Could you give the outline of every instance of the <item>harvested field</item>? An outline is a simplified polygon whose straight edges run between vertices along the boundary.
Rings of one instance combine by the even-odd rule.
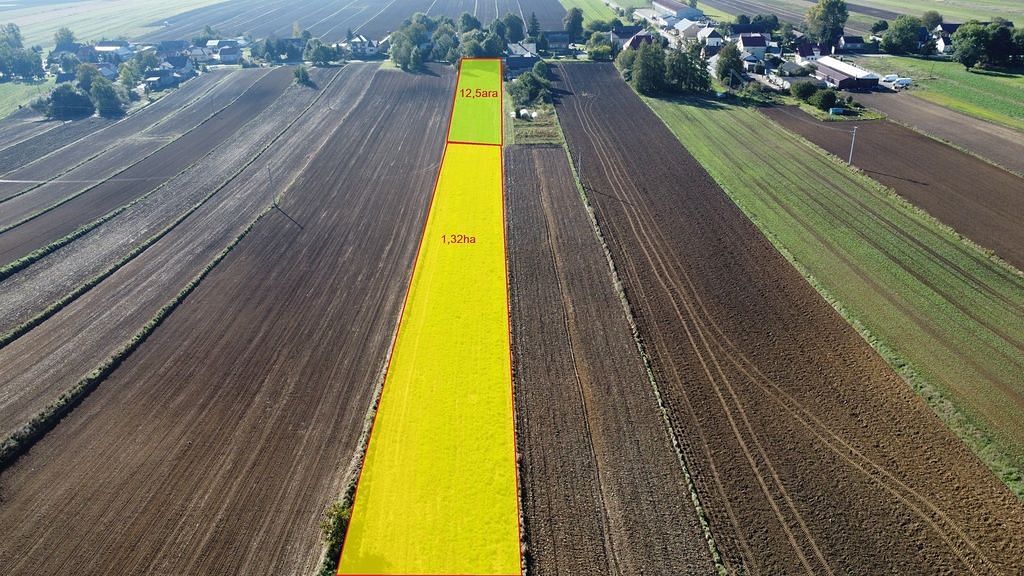
[[[229,178],[230,172],[213,164],[195,167],[158,194],[115,217],[88,235],[54,253],[0,284],[13,305],[4,307],[4,326],[15,326],[78,289],[85,282],[112,266],[118,267],[100,283],[0,351],[0,434],[4,437],[110,357],[135,334],[209,262],[242,231],[305,166],[309,150],[318,148],[336,126],[326,118],[343,117],[364,92],[372,70],[357,66],[351,73],[352,82],[341,81],[323,96],[330,108],[303,115],[281,141],[282,148],[261,156],[222,189],[215,188],[216,177]],[[189,216],[137,257],[127,262],[118,262],[181,214]],[[210,186],[215,195],[189,215],[186,206],[204,191],[185,188]],[[267,121],[285,129],[286,117]],[[319,140],[307,136],[319,127]],[[293,92],[291,96],[300,101],[307,97]],[[278,180],[268,180],[267,173],[277,174]]]
[[[673,429],[681,445],[727,569],[766,574],[821,572],[840,574],[1015,573],[1024,557],[1024,507],[772,246],[609,65],[563,65],[556,104],[571,149],[623,284]]]
[[[9,119],[5,120],[0,138],[6,143],[0,151],[0,173],[5,173],[20,167],[26,162],[43,156],[56,149],[113,123],[113,120],[99,117],[91,117],[73,122],[47,121],[38,116],[34,116],[30,119],[14,122]]]
[[[779,0],[701,0],[702,3],[714,9],[733,15],[744,14],[751,16],[761,13],[777,15],[780,21],[802,26],[806,12],[815,2],[804,0],[783,1]],[[866,15],[858,18],[855,6],[848,4],[850,15],[845,27],[846,32],[866,36],[870,35],[870,26],[867,22],[873,22],[877,17]]]
[[[234,0],[196,9],[168,19],[168,24],[144,38],[151,40],[189,38],[197,34],[207,25],[227,34],[250,34],[258,38],[273,35],[280,37],[290,37],[293,23],[297,22],[314,36],[330,42],[344,40],[348,30],[378,39],[398,28],[404,20],[418,12],[436,16],[445,15],[456,19],[463,12],[474,14],[486,25],[497,15],[502,16],[507,13],[524,14],[527,19],[531,11],[536,13],[544,29],[561,29],[561,18],[565,14],[557,0],[391,0],[387,2],[377,2],[373,0],[345,0],[341,2],[328,2],[324,0]]]
[[[309,574],[319,559],[319,514],[347,482],[339,471],[351,459],[395,326],[441,153],[454,76],[448,68],[437,67],[435,76],[379,72],[369,86],[357,86],[372,98],[352,98],[354,110],[325,117],[341,124],[282,198],[280,209],[269,212],[198,288],[121,367],[27,455],[0,476],[0,562],[10,574],[56,573],[73,564],[77,574],[107,574],[113,565],[135,572],[189,574]]]
[[[293,82],[290,68],[276,68],[265,74],[230,104],[190,131],[171,141],[157,151],[130,165],[112,178],[93,183],[84,183],[88,187],[60,197],[68,190],[59,187],[54,191],[44,186],[15,198],[19,206],[19,215],[30,219],[0,234],[0,262],[12,262],[71,233],[86,224],[156,188],[199,159],[225,140],[255,115],[270,105]],[[40,204],[31,202],[38,192],[46,200]]]
[[[710,554],[692,502],[684,473],[668,432],[609,271],[607,260],[580,198],[562,146],[548,147],[513,147],[506,150],[506,195],[517,424],[529,574],[710,574],[713,570]]]
[[[887,115],[891,120],[914,127],[930,135],[949,142],[1024,176],[1024,133],[1007,127],[980,120],[917,97],[910,93],[889,94],[876,92],[855,95],[858,101]]]
[[[989,248],[1019,269],[1024,270],[1024,179],[956,149],[891,122],[877,121],[857,124],[857,145],[854,155],[854,165],[862,169],[871,177],[892,188],[903,197],[980,245]],[[851,134],[847,131],[816,120],[799,110],[791,107],[775,107],[762,110],[768,117],[836,155],[844,158],[848,154]]]

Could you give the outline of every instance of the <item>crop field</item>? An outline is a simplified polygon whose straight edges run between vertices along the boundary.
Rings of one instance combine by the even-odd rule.
[[[909,201],[980,245],[988,248],[1020,270],[1024,270],[1024,230],[1019,217],[1024,213],[1024,179],[937,141],[894,123],[879,121],[857,123],[857,146],[853,163],[869,176],[894,190]],[[789,130],[804,137],[840,158],[849,153],[851,131],[818,122],[799,110],[789,107],[776,107],[763,110],[766,115]]]
[[[909,90],[910,94],[973,117],[1005,126],[1021,132],[1020,138],[1024,140],[1024,100],[1019,96],[1024,90],[1024,72],[968,71],[961,65],[955,62],[891,56],[856,59],[859,65],[882,74],[896,73],[914,78],[914,86]]]
[[[295,21],[314,36],[327,41],[344,40],[349,30],[377,39],[398,28],[403,20],[419,11],[434,16],[446,15],[456,19],[463,12],[474,14],[486,25],[497,16],[503,16],[509,12],[520,15],[525,19],[534,11],[545,29],[562,29],[561,19],[564,13],[556,0],[391,0],[384,2],[373,0],[345,0],[338,2],[323,0],[234,0],[186,11],[165,21],[164,26],[144,37],[150,40],[190,38],[208,25],[225,34],[250,34],[256,37],[273,35],[290,38]]]
[[[212,253],[234,246],[183,303],[61,424],[0,476],[0,563],[11,573],[55,573],[72,563],[79,574],[107,574],[112,565],[147,573],[265,574],[312,573],[321,550],[316,531],[322,509],[339,494],[393,336],[419,236],[441,152],[454,76],[448,68],[434,68],[434,75],[406,75],[355,64],[318,78],[323,94],[295,86],[283,98],[308,99],[275,143],[186,221],[88,294],[124,280],[121,273],[161,258],[169,276],[181,283],[194,275],[166,252],[185,253],[184,262],[209,261],[210,251],[198,253],[188,246],[197,236],[226,238]]]
[[[861,93],[856,95],[856,99],[863,104],[886,114],[889,120],[905,125],[946,142],[1024,176],[1024,133],[1004,126],[986,122],[914,96],[912,91],[897,94],[883,93]]]
[[[892,369],[768,241],[650,109],[621,80],[611,65],[562,65],[556,106],[576,165],[620,279],[673,434],[678,440],[727,571],[780,574],[800,571],[865,574],[917,572],[923,565],[936,572],[1013,572],[1024,555],[1024,512],[1019,501],[964,445]],[[760,163],[734,172],[761,176]],[[769,198],[778,187],[761,185],[758,193]],[[872,227],[850,223],[849,232],[870,231]],[[845,197],[837,187],[828,196]],[[861,241],[873,247],[870,234]]]
[[[652,106],[762,230],[844,308],[851,321],[865,328],[880,350],[998,474],[1021,494],[1022,397],[1021,325],[1015,320],[1020,314],[1023,282],[1018,273],[1008,271],[867,178],[850,172],[844,165],[821,154],[814,145],[769,123],[765,117],[747,108],[673,104],[651,100]],[[772,169],[757,150],[741,144],[769,129],[781,140],[776,150],[789,170]]]
[[[608,264],[578,193],[562,146],[515,147],[506,150],[507,205],[517,419],[527,548],[527,571],[536,574],[710,574],[712,563],[679,460],[673,446],[610,275]]]
[[[703,4],[722,12],[733,15],[746,14],[750,16],[761,13],[777,15],[780,21],[801,24],[808,9],[816,3],[808,0],[701,0]],[[859,13],[852,3],[848,3],[849,18],[845,27],[846,32],[866,36],[870,35],[870,26],[878,17]]]

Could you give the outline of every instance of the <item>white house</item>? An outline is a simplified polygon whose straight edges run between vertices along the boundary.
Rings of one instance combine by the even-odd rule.
[[[721,47],[724,43],[724,38],[717,30],[711,27],[707,27],[702,29],[698,32],[697,39],[709,47]]]
[[[760,34],[754,34],[741,34],[737,40],[737,46],[741,52],[746,52],[753,56],[756,60],[764,60],[767,44],[765,37]]]
[[[687,19],[683,19],[675,24],[674,28],[676,32],[681,38],[688,39],[696,39],[697,35],[704,26],[699,22]]]

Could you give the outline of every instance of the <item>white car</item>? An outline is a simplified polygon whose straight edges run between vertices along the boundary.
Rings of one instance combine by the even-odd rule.
[[[909,87],[912,83],[912,78],[897,78],[893,83],[894,88],[904,88]]]
[[[899,76],[896,74],[888,74],[881,79],[882,82],[888,83],[892,83],[898,80]]]

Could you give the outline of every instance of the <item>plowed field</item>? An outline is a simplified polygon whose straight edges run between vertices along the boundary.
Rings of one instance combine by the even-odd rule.
[[[911,390],[770,244],[609,65],[565,65],[556,105],[570,146],[634,314],[653,373],[728,569],[754,574],[1016,573],[1024,566],[1024,506],[976,459]]]
[[[682,469],[617,294],[614,290],[609,266],[576,188],[562,147],[512,147],[506,151],[507,206],[517,422],[529,574],[710,574],[713,568]]]
[[[333,101],[340,111],[323,117],[338,123],[320,127],[332,133],[322,148],[286,147],[280,153],[301,152],[287,163],[300,166],[305,153],[313,154],[309,165],[286,190],[278,209],[269,212],[156,332],[60,425],[0,477],[0,564],[7,574],[60,573],[109,574],[112,569],[136,573],[193,574],[309,574],[319,557],[318,523],[322,509],[342,491],[344,464],[351,459],[394,329],[441,153],[454,74],[440,67],[434,76],[379,71],[370,85]],[[231,210],[204,215],[215,223]],[[321,137],[313,130],[298,132],[307,139]]]
[[[1024,270],[1024,179],[947,145],[891,122],[877,121],[857,124],[857,141],[852,162],[873,178],[892,188],[903,197],[980,245],[991,249],[1018,268]],[[849,153],[851,135],[848,129],[838,129],[835,124],[821,123],[793,107],[777,107],[763,110],[767,116],[832,153],[844,157]]]

